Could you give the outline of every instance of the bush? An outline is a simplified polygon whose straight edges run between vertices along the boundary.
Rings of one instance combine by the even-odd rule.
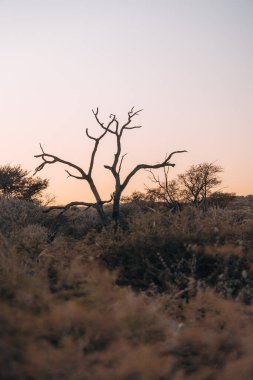
[[[236,206],[230,210],[211,209],[206,212],[192,208],[185,208],[179,213],[145,210],[132,210],[128,216],[128,230],[120,230],[115,234],[108,228],[100,231],[88,225],[93,219],[80,218],[77,234],[73,237],[70,233],[69,226],[79,213],[74,212],[66,215],[53,242],[47,240],[48,226],[56,220],[55,214],[48,220],[38,207],[24,203],[0,202],[2,221],[6,218],[8,227],[1,223],[0,250],[0,378],[9,380],[86,379],[187,380],[203,379],[222,380],[252,379],[253,368],[252,361],[253,318],[252,291],[252,208],[248,203],[242,208]],[[109,272],[104,263],[109,267],[117,270]],[[119,283],[132,286],[120,287]],[[14,215],[8,219],[8,212]]]
[[[178,213],[151,213],[143,215],[139,214],[135,215],[130,223],[128,232],[120,232],[112,238],[106,232],[98,237],[99,244],[102,248],[101,256],[110,269],[119,269],[118,284],[123,285],[131,285],[137,290],[146,290],[151,286],[155,286],[158,291],[169,291],[172,287],[177,291],[188,288],[188,284],[194,280],[196,286],[211,286],[226,296],[241,297],[242,293],[247,287],[247,303],[253,296],[252,271],[251,267],[253,258],[251,241],[249,240],[252,223],[246,218],[241,218],[237,211],[216,209],[211,209],[206,212],[189,206]],[[184,296],[189,297],[186,291]]]
[[[20,165],[14,166],[7,165],[3,166],[0,166],[0,198],[15,199],[20,199],[37,203],[41,203],[41,194],[48,186],[48,180],[43,180],[39,177],[35,178],[29,175],[27,171],[22,169]]]
[[[43,213],[43,209],[40,207],[30,202],[12,199],[0,199],[0,232],[8,237],[14,236],[13,235],[22,228],[27,226],[30,224],[43,224],[47,218]]]

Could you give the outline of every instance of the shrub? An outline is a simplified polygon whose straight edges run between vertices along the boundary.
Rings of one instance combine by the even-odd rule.
[[[31,176],[29,176],[27,171],[22,169],[20,165],[14,166],[6,165],[4,166],[0,166],[0,197],[25,200],[27,201],[41,203],[41,199],[42,193],[48,186],[48,180],[43,180],[39,177],[35,178]]]

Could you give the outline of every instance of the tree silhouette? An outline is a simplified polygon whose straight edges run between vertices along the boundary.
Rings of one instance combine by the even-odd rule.
[[[192,165],[185,173],[178,175],[176,179],[172,180],[169,180],[169,168],[164,168],[162,179],[151,170],[150,169],[151,176],[150,178],[152,182],[156,184],[157,186],[153,188],[147,188],[147,198],[164,202],[170,207],[181,210],[181,203],[189,203],[195,206],[206,208],[208,200],[209,204],[214,203],[215,199],[221,199],[223,193],[219,192],[214,193],[214,189],[222,182],[218,175],[222,172],[222,168],[214,163],[209,163],[205,162],[196,165]],[[225,193],[223,197],[225,202]]]
[[[191,203],[196,206],[200,206],[206,207],[207,197],[209,197],[217,186],[221,184],[221,180],[217,175],[222,172],[222,168],[214,163],[209,163],[205,162],[197,165],[192,165],[185,173],[178,176],[179,183],[182,185],[182,195],[185,200]]]
[[[133,120],[142,110],[135,111],[134,107],[127,113],[127,120],[121,126],[115,114],[109,115],[109,120],[106,124],[100,120],[98,108],[92,111],[96,121],[102,131],[98,138],[91,135],[87,127],[86,132],[87,137],[95,143],[90,157],[90,160],[87,171],[83,169],[79,166],[49,153],[45,152],[41,145],[40,145],[42,153],[34,156],[42,159],[42,163],[35,169],[35,174],[44,168],[48,164],[54,164],[58,162],[63,164],[76,171],[76,175],[68,170],[65,170],[69,176],[81,180],[85,180],[88,184],[96,202],[83,202],[75,201],[63,206],[54,206],[49,208],[48,211],[55,209],[61,209],[65,211],[71,207],[80,205],[88,208],[92,207],[96,209],[104,226],[107,222],[106,216],[104,210],[104,204],[112,202],[112,218],[115,222],[115,226],[118,226],[121,218],[120,205],[122,194],[133,177],[136,173],[143,169],[157,169],[165,167],[173,167],[176,165],[170,162],[171,158],[176,154],[186,152],[185,150],[175,151],[166,156],[166,158],[160,163],[152,165],[153,164],[140,164],[135,166],[123,180],[121,177],[121,172],[123,161],[125,156],[122,152],[122,136],[127,131],[141,128],[141,125],[131,125]],[[111,165],[104,165],[104,168],[110,171],[114,180],[114,191],[110,199],[106,200],[102,200],[94,180],[93,175],[94,164],[99,145],[101,141],[107,134],[111,134],[115,139],[115,148],[113,160]]]
[[[169,180],[169,167],[163,167],[163,179],[161,179],[159,175],[157,175],[151,170],[149,170],[150,174],[150,178],[153,183],[157,185],[156,187],[150,188],[146,186],[147,191],[146,196],[147,199],[157,202],[162,202],[166,204],[170,208],[177,210],[181,210],[181,192],[180,185],[177,180],[173,179],[174,180]]]
[[[41,195],[42,191],[48,187],[48,180],[39,178],[32,178],[27,171],[22,169],[20,165],[13,166],[9,165],[0,166],[0,196],[5,198],[9,198],[20,199],[38,203],[42,202],[41,201]]]

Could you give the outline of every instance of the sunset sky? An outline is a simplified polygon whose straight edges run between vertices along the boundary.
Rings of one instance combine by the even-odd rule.
[[[40,153],[39,142],[48,152],[87,168],[92,144],[85,135],[86,128],[96,136],[100,131],[91,112],[98,106],[103,120],[107,121],[110,113],[117,113],[119,120],[124,121],[130,108],[134,106],[144,109],[135,121],[144,128],[126,132],[122,145],[124,153],[128,153],[124,161],[123,176],[138,163],[157,163],[165,158],[165,154],[175,150],[187,149],[188,153],[175,156],[173,161],[177,166],[171,172],[171,178],[184,171],[191,165],[205,161],[217,163],[224,168],[223,179],[224,190],[244,195],[253,194],[253,0],[42,0],[0,0],[0,164],[20,164],[32,173],[40,161],[33,156]],[[50,179],[49,191],[55,195],[58,203],[73,201],[88,201],[93,199],[85,183],[67,177],[62,164],[48,166],[39,173],[41,177]],[[104,199],[108,199],[113,190],[111,175],[102,165],[112,163],[114,148],[113,135],[102,141],[96,164],[95,177]],[[144,184],[150,185],[147,172],[141,172],[129,183],[128,194],[135,190],[144,190]]]

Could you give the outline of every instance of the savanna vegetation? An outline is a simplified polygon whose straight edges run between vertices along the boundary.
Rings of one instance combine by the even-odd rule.
[[[0,330],[0,379],[236,379],[251,379],[253,371],[252,359],[253,287],[252,251],[253,241],[253,197],[236,197],[226,208],[210,207],[206,211],[187,204],[179,211],[170,210],[162,205],[150,206],[150,202],[134,201],[123,205],[124,214],[128,222],[128,228],[115,231],[113,225],[100,229],[100,220],[92,208],[84,213],[79,209],[68,210],[59,220],[57,213],[45,214],[42,207],[27,201],[2,198],[0,202]],[[53,240],[49,232],[58,223],[57,233]]]
[[[92,205],[84,203],[49,207],[35,197],[25,198],[26,186],[22,191],[21,183],[28,173],[15,166],[21,174],[19,181],[9,179],[8,189],[1,177],[0,210],[0,378],[4,380],[73,380],[102,380],[106,379],[133,380],[251,380],[253,376],[253,196],[242,197],[220,191],[222,168],[212,162],[194,165],[175,179],[170,181],[168,168],[174,165],[168,159],[161,167],[163,173],[154,172],[155,167],[148,165],[152,185],[143,193],[137,192],[123,199],[121,191],[118,214],[115,220],[115,192],[110,202],[97,201]],[[125,183],[118,178],[123,159],[119,154],[118,161],[108,168],[114,175],[116,187]],[[42,150],[40,170],[47,164],[65,161]],[[112,114],[115,125],[112,134],[118,139],[122,129],[117,128],[117,118]],[[93,166],[91,160],[90,169],[84,174],[92,189],[94,181],[90,174]],[[96,111],[95,116],[104,132],[111,133],[100,121]],[[101,138],[94,138],[87,133],[97,147]],[[36,179],[45,189],[48,182]],[[131,121],[134,110],[127,115]],[[9,165],[4,171],[13,172]],[[14,184],[19,191],[12,191]],[[130,129],[128,123],[123,130]]]
[[[47,188],[49,184],[49,181],[45,179],[44,180],[38,177],[34,178],[27,170],[22,169],[20,165],[13,166],[7,165],[0,166],[0,198],[25,200],[31,202],[41,204],[44,202],[49,203],[47,202],[53,201],[53,197],[48,195],[44,195],[43,193]]]

